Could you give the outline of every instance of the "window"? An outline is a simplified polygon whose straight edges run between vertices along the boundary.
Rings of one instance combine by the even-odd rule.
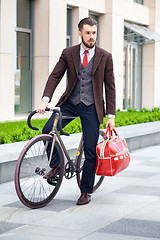
[[[126,27],[124,29],[124,40],[127,42],[135,42],[139,45],[143,45],[145,43],[145,39],[142,35],[138,34],[132,30]]]
[[[125,40],[129,42],[130,41],[137,42],[137,43],[142,45],[143,44],[154,43],[152,42],[160,41],[160,34],[144,26],[135,24],[134,23],[124,22],[125,32],[124,31],[124,36]]]
[[[17,0],[17,27],[25,28],[30,29],[31,25],[31,1],[29,0]]]
[[[123,108],[125,109],[130,108],[134,108],[141,109],[142,105],[142,45],[144,41],[143,37],[139,35],[131,32],[130,29],[124,28],[124,62],[123,93]]]
[[[16,3],[16,14],[17,12],[16,27],[15,29],[16,33],[16,55],[15,76],[15,113],[25,113],[29,112],[32,108],[32,40],[31,19],[31,1],[29,0],[17,0]]]
[[[143,5],[143,0],[129,0],[127,1],[138,3]]]
[[[99,15],[97,15],[94,13],[90,12],[89,15],[89,17],[97,21],[97,46],[99,46]]]
[[[67,30],[66,43],[66,47],[68,47],[72,45],[72,8],[68,7],[67,8]]]

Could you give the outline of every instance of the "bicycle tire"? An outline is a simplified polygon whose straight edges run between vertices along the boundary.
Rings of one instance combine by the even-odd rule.
[[[83,164],[85,159],[84,156],[84,148],[82,144],[82,148],[81,148],[79,156],[77,160],[76,169],[80,170],[76,173],[77,183],[80,189],[81,174],[82,176]],[[102,183],[104,179],[104,176],[99,176],[95,175],[95,179],[93,188],[93,192],[95,192],[99,187]],[[103,140],[104,132],[101,130],[99,130],[99,138],[98,143],[102,141]]]
[[[54,150],[60,161],[60,170],[58,174],[54,180],[54,185],[50,185],[47,180],[43,178],[45,174],[50,168],[48,158],[45,150],[46,143],[52,143],[53,139],[51,135],[46,134],[42,134],[35,137],[29,141],[20,154],[17,163],[15,171],[15,186],[17,194],[21,202],[28,207],[34,209],[43,207],[46,205],[54,198],[58,191],[62,182],[64,174],[64,158],[63,153],[60,146],[56,140],[55,143]]]

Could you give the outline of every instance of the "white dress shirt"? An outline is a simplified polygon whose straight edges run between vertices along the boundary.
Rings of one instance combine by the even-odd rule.
[[[88,51],[87,56],[88,60],[88,64],[90,60],[91,60],[95,53],[95,46],[89,50]],[[83,59],[85,54],[85,50],[82,46],[82,43],[80,46],[80,53],[81,63],[83,63]]]

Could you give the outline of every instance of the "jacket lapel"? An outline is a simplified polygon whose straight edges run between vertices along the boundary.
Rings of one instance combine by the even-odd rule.
[[[72,58],[73,62],[76,72],[76,73],[78,77],[79,66],[80,56],[80,44],[76,46],[75,47],[72,53]]]
[[[78,46],[77,44],[73,50],[72,54],[72,58],[75,69],[77,76],[78,76],[79,67],[80,55],[80,43]],[[97,68],[100,63],[101,60],[103,56],[103,54],[100,49],[100,48],[96,46],[95,51],[95,53],[93,65],[93,76]]]
[[[100,63],[101,60],[103,56],[103,54],[100,49],[100,48],[96,46],[95,51],[94,61],[93,66],[93,76],[97,68]]]

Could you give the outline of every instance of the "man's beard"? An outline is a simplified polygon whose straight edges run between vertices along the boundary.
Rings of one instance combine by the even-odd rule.
[[[82,39],[82,43],[83,43],[85,47],[89,48],[93,48],[95,46],[96,42],[95,40],[94,44],[92,41],[92,45],[90,45],[84,41],[83,36],[80,38]]]

